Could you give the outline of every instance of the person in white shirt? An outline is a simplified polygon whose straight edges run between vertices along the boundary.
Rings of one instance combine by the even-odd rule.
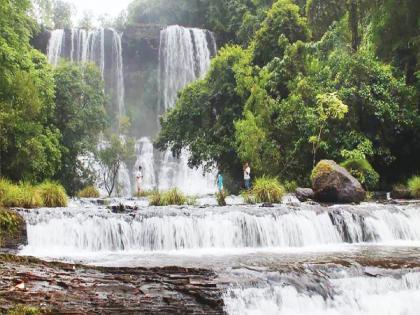
[[[139,197],[141,193],[141,186],[143,178],[142,168],[143,167],[139,166],[139,170],[136,173],[136,179],[137,193]]]
[[[244,181],[245,189],[248,190],[251,188],[251,176],[250,178],[251,170],[248,162],[246,162],[243,169],[244,173]]]

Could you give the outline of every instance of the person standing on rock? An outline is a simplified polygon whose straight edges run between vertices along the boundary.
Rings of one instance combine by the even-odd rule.
[[[140,196],[141,192],[141,188],[143,177],[142,166],[139,166],[139,168],[137,172],[136,173],[136,180],[137,192],[137,196]]]
[[[243,169],[244,173],[244,185],[246,190],[249,190],[251,187],[251,176],[250,178],[251,170],[248,162],[247,161],[244,165]]]

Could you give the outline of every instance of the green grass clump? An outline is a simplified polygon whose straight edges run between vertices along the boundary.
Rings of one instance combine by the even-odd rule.
[[[100,194],[98,190],[95,186],[91,185],[84,188],[80,191],[78,192],[77,196],[80,198],[99,198],[100,196]]]
[[[380,177],[378,173],[374,170],[370,163],[365,159],[349,159],[342,163],[341,166],[348,170],[350,174],[351,174],[368,190],[374,190],[377,186],[379,182]]]
[[[298,186],[297,182],[292,180],[293,181],[284,181],[283,184],[284,187],[286,192],[290,193],[294,193],[298,187]]]
[[[179,189],[175,188],[168,191],[162,193],[158,191],[154,191],[149,197],[149,201],[150,205],[157,206],[179,205],[183,205],[187,203],[190,204],[191,200],[188,199]]]
[[[0,178],[0,206],[2,203],[2,201],[4,197],[7,193],[7,192],[13,188],[14,184],[12,184],[9,180],[2,178]]]
[[[155,193],[157,191],[153,190],[141,190],[141,192],[140,193],[136,192],[134,196],[138,198],[143,197],[148,197]]]
[[[413,198],[420,198],[420,176],[413,176],[408,182],[408,187]]]
[[[38,189],[30,184],[24,183],[19,186],[20,196],[19,207],[28,208],[28,209],[39,208],[43,206],[44,204],[43,200],[40,193]]]
[[[228,197],[228,193],[224,190],[220,191],[222,192],[217,192],[216,194],[216,198],[219,206],[225,206],[227,205],[226,200],[227,195]]]
[[[68,203],[68,197],[64,188],[62,185],[56,182],[46,181],[37,187],[39,191],[43,201],[44,207],[66,207]]]
[[[280,203],[285,193],[285,189],[279,182],[276,178],[265,177],[261,177],[256,179],[252,188],[251,191],[247,192],[243,195],[246,202],[249,203]]]
[[[183,205],[187,202],[187,198],[186,197],[178,188],[175,188],[168,191],[163,194],[163,198],[166,204],[169,205]]]

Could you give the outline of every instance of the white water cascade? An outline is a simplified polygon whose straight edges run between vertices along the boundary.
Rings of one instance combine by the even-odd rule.
[[[175,25],[162,30],[160,36],[159,65],[159,104],[161,111],[165,111],[174,106],[177,98],[177,93],[189,83],[198,79],[203,78],[209,69],[211,56],[216,52],[216,43],[212,33],[205,30],[193,28],[186,28]],[[158,185],[159,189],[166,190],[173,187],[177,187],[187,193],[194,194],[198,194],[211,193],[215,191],[215,174],[204,173],[203,168],[195,169],[188,168],[188,161],[189,153],[184,151],[179,159],[175,159],[169,150],[162,155],[158,177]]]
[[[156,186],[156,181],[154,161],[154,151],[153,144],[148,137],[144,137],[137,141],[136,146],[136,150],[137,160],[135,164],[135,171],[137,171],[140,165],[142,167],[143,179],[143,185],[142,189],[147,190],[153,190]]]
[[[101,28],[89,31],[82,29],[73,28],[69,30],[58,29],[52,31],[47,49],[47,54],[49,62],[56,67],[59,63],[60,59],[66,59],[72,62],[84,63],[88,62],[95,63],[100,71],[103,79],[105,80],[107,93],[111,98],[112,106],[115,107],[117,119],[125,114],[124,95],[124,80],[121,35],[113,29],[107,29]]]
[[[390,275],[381,277],[368,277],[360,275],[349,275],[343,271],[341,278],[328,280],[328,286],[333,293],[331,297],[325,297],[308,290],[299,290],[294,286],[279,284],[266,285],[261,287],[235,288],[228,291],[224,297],[226,313],[232,315],[274,315],[281,314],[348,315],[356,314],[365,315],[382,315],[386,314],[393,315],[397,314],[412,315],[418,314],[420,306],[420,272],[407,273],[401,276],[395,277]]]
[[[317,206],[309,206],[297,211],[285,205],[277,209],[270,210],[231,208],[222,211],[180,210],[146,208],[134,215],[113,214],[106,211],[94,211],[42,210],[26,213],[29,245],[28,249],[35,251],[51,248],[59,249],[65,253],[83,251],[95,252],[106,251],[169,251],[189,249],[250,249],[324,246],[347,243],[367,243],[420,242],[420,212],[414,208],[401,208],[379,209],[368,213],[359,207],[321,212]]]

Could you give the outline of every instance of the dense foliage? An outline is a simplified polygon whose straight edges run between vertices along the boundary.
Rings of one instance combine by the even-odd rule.
[[[222,48],[212,62],[211,68],[205,79],[191,84],[183,90],[175,107],[162,120],[162,130],[156,142],[159,148],[171,148],[176,155],[188,147],[192,152],[190,166],[212,162],[230,176],[239,179],[241,175],[241,162],[250,161],[254,176],[278,176],[283,180],[297,180],[299,184],[308,184],[310,171],[318,160],[328,158],[341,162],[350,159],[365,160],[372,169],[366,186],[376,186],[378,172],[381,176],[381,186],[388,186],[420,170],[415,158],[420,153],[419,76],[419,47],[418,6],[409,1],[398,7],[398,15],[392,15],[401,0],[364,1],[307,1],[306,9],[302,11],[302,4],[289,0],[277,0],[268,10],[250,39],[239,43],[249,45],[242,47],[229,45]],[[385,43],[381,34],[386,31],[389,40]],[[409,20],[397,22],[406,15]],[[409,47],[408,51],[401,52],[402,47]]]
[[[99,134],[106,126],[104,105],[105,99],[102,80],[98,70],[91,66],[80,66],[64,64],[54,70],[48,64],[45,56],[31,47],[29,43],[36,24],[30,16],[31,6],[29,1],[1,1],[0,7],[0,86],[0,175],[15,181],[24,181],[36,183],[52,178],[60,180],[66,187],[69,193],[73,194],[80,186],[82,170],[78,157],[97,143]]]

